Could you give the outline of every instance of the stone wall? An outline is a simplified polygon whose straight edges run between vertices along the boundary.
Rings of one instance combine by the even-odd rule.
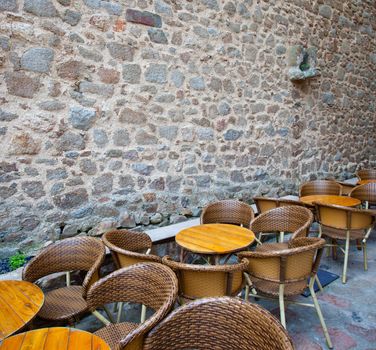
[[[97,234],[106,227],[157,224],[180,220],[183,215],[197,215],[200,207],[217,198],[235,197],[248,201],[255,195],[281,195],[294,192],[302,181],[319,177],[350,177],[358,167],[375,166],[376,10],[374,0],[343,1],[339,0],[240,0],[236,1],[206,0],[0,0],[0,127],[2,155],[0,163],[0,255],[10,254],[17,248],[26,250],[43,242],[86,232]],[[290,81],[288,55],[299,45],[313,50],[321,76],[296,82]]]

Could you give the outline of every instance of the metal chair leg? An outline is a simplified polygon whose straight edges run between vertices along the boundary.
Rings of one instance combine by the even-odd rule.
[[[123,302],[119,302],[118,312],[117,317],[117,323],[120,323],[121,319],[121,317],[123,309]]]
[[[280,314],[280,318],[282,326],[286,329],[285,309],[284,304],[284,284],[280,284],[279,287],[279,302]]]
[[[367,257],[367,246],[366,241],[363,241],[362,245],[363,251],[364,268],[365,272],[366,271],[368,270]]]
[[[313,287],[314,283],[314,279],[312,277],[309,284],[309,286],[310,292],[312,297],[315,308],[320,321],[321,325],[323,329],[327,344],[330,349],[334,348],[333,347],[328,330],[323,316]]]
[[[349,254],[350,236],[350,231],[347,231],[346,234],[346,241],[345,250],[344,265],[343,270],[342,283],[346,283],[347,278],[347,274],[348,258]]]
[[[323,288],[319,279],[316,273],[315,278],[316,282],[319,288],[320,292],[323,292]]]
[[[141,318],[140,322],[143,323],[145,322],[146,316],[146,309],[147,309],[145,305],[142,305],[141,312]]]

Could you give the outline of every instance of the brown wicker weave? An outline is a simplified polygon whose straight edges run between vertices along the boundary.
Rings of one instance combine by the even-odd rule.
[[[307,207],[306,206],[303,202],[295,200],[279,198],[258,197],[254,197],[253,199],[255,204],[257,208],[258,214],[260,214],[272,209],[284,206],[294,206],[294,205],[298,206]]]
[[[205,350],[294,350],[293,344],[288,334],[275,317],[263,308],[237,298],[222,297],[202,299],[187,304],[175,310],[148,334],[145,340],[144,350],[184,350],[188,349]]]
[[[275,298],[279,297],[280,307],[281,323],[286,327],[284,304],[285,297],[298,295],[304,291],[307,286],[307,279],[310,278],[309,286],[316,310],[320,319],[328,345],[332,347],[330,339],[313,287],[321,257],[323,248],[325,244],[325,240],[318,238],[301,237],[290,241],[287,249],[276,251],[245,251],[237,254],[240,259],[247,258],[249,262],[248,271],[251,283],[250,290],[256,290],[258,294],[252,292],[251,296],[256,296],[260,294]]]
[[[336,182],[332,180],[317,180],[313,181],[307,182],[301,185],[299,191],[299,197],[307,196],[312,195],[341,195],[342,193],[342,186]]]
[[[39,317],[54,321],[68,321],[71,323],[81,314],[88,311],[86,300],[86,296],[89,286],[99,278],[99,269],[105,257],[105,248],[102,242],[98,239],[91,237],[75,237],[62,240],[52,244],[44,249],[26,265],[23,271],[23,280],[31,282],[35,282],[41,278],[53,273],[73,271],[86,271],[87,273],[82,286],[68,286],[50,291],[45,293],[45,300],[43,306],[38,314]]]
[[[177,274],[179,282],[179,290],[180,301],[183,302],[187,299],[190,300],[207,297],[230,296],[236,296],[243,288],[245,283],[243,272],[247,269],[248,263],[246,259],[237,264],[227,265],[200,265],[186,264],[174,261],[166,255],[162,260],[163,263],[173,269]]]
[[[110,250],[113,258],[117,267],[117,268],[126,267],[136,263],[145,262],[161,262],[161,258],[155,255],[145,254],[146,251],[152,247],[152,242],[149,236],[143,232],[137,232],[123,229],[121,230],[112,230],[105,233],[102,237],[103,242]]]
[[[367,210],[369,205],[376,205],[376,183],[367,183],[369,184],[360,185],[356,187],[350,192],[349,196],[361,200],[365,205],[365,206]]]
[[[353,189],[356,185],[354,184],[349,183],[340,181],[335,181],[342,186],[342,195],[349,195],[349,194]]]
[[[344,253],[345,254],[343,271],[342,282],[346,284],[346,278],[348,259],[350,241],[353,240],[361,239],[362,243],[364,263],[364,270],[367,270],[367,257],[366,242],[374,225],[376,212],[375,211],[359,209],[334,205],[328,205],[320,203],[316,203],[316,208],[317,216],[320,226],[320,235],[328,237],[332,239],[335,247],[336,240],[345,240],[346,242]]]
[[[249,228],[250,223],[254,217],[254,213],[251,207],[247,204],[243,202],[236,200],[223,200],[221,201],[215,202],[208,205],[203,209],[201,216],[201,224],[218,223],[232,224],[242,226]]]
[[[274,234],[283,232],[284,233],[292,233],[291,239],[307,236],[308,232],[313,220],[313,214],[309,209],[299,206],[284,206],[272,209],[257,216],[251,223],[250,228],[260,239],[262,235]],[[256,248],[263,250],[272,249],[273,244],[264,244]],[[281,240],[283,242],[283,236]]]
[[[94,309],[103,305],[114,302],[130,302],[142,304],[152,309],[156,312],[143,323],[139,324],[125,322],[108,325],[94,333],[103,339],[110,345],[111,349],[141,350],[143,341],[144,334],[159,322],[169,311],[173,306],[177,296],[178,290],[178,281],[173,271],[168,267],[158,263],[147,262],[133,265],[129,267],[117,270],[94,284],[90,289],[88,293],[87,300],[90,308]]]
[[[376,169],[362,169],[364,170],[359,170],[356,174],[359,179],[361,180],[365,180],[376,179]]]

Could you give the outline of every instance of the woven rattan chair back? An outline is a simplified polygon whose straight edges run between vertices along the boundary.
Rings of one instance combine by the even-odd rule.
[[[256,197],[253,198],[259,214],[263,213],[267,211],[278,207],[287,206],[299,206],[306,207],[306,206],[302,201],[288,199],[278,198]]]
[[[194,299],[207,297],[234,296],[238,294],[244,286],[244,279],[243,272],[247,270],[248,263],[246,259],[237,264],[225,265],[199,265],[187,264],[174,261],[166,255],[162,260],[163,264],[169,267],[175,271],[178,277],[179,283],[179,296],[185,299],[193,300]]]
[[[201,224],[218,223],[231,224],[243,226],[248,228],[250,223],[254,217],[254,213],[251,207],[247,204],[243,202],[236,200],[223,200],[221,201],[215,202],[208,205],[203,209],[201,216]]]
[[[158,263],[147,262],[133,265],[129,267],[117,270],[94,284],[90,289],[88,293],[87,300],[89,307],[93,309],[106,304],[116,302],[130,302],[142,304],[152,309],[156,312],[143,323],[122,338],[118,345],[118,349],[141,349],[143,335],[160,321],[168,313],[175,303],[178,291],[178,281],[173,271],[168,267]]]
[[[332,180],[317,180],[308,182],[302,184],[299,190],[299,195],[300,197],[312,195],[341,195],[342,193],[342,189],[341,185],[336,182]]]
[[[187,304],[175,310],[149,333],[145,341],[144,350],[181,350],[190,349],[205,350],[209,349],[224,350],[293,350],[293,344],[288,334],[274,316],[260,306],[235,298],[223,297],[221,298],[211,298],[198,300]]]
[[[359,170],[356,174],[359,179],[361,180],[365,180],[376,179],[376,169],[362,169],[364,170]]]
[[[41,278],[53,273],[73,271],[86,271],[87,273],[82,285],[83,289],[83,296],[85,297],[89,286],[99,279],[99,269],[105,257],[105,248],[102,242],[98,239],[91,237],[74,237],[58,241],[46,247],[26,265],[23,271],[23,280],[31,282],[35,282]]]
[[[349,194],[350,197],[356,198],[362,201],[363,202],[367,202],[370,204],[375,205],[376,203],[376,183],[367,183],[369,184],[360,185],[352,189],[352,190]]]
[[[313,214],[309,209],[299,206],[284,206],[272,209],[257,216],[251,223],[250,228],[255,234],[262,233],[279,232],[292,233],[291,239],[299,237],[303,237],[307,235],[313,220]]]
[[[314,206],[316,207],[317,218],[320,224],[324,226],[342,230],[353,230],[366,229],[373,225],[374,218],[369,211],[355,208],[333,205],[318,203]]]
[[[301,237],[289,242],[288,249],[283,250],[265,251],[260,252],[254,251],[245,251],[237,254],[239,258],[247,258],[249,262],[248,271],[252,279],[264,280],[269,282],[291,284],[289,290],[290,294],[300,294],[307,286],[307,278],[316,274],[319,263],[322,254],[317,254],[318,249],[321,251],[325,244],[325,239],[306,237]],[[296,283],[296,291],[291,287]],[[305,284],[297,283],[305,280]]]
[[[161,258],[155,255],[146,254],[146,251],[151,248],[152,242],[150,238],[146,233],[131,231],[123,229],[124,230],[112,230],[105,233],[102,237],[103,242],[110,250],[113,258],[118,269],[119,268],[125,267],[142,262],[160,262]]]

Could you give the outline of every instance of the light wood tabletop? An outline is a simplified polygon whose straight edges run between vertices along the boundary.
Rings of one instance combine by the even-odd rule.
[[[44,295],[42,291],[39,287],[32,283],[24,281],[10,280],[0,281],[0,340],[1,340],[17,331],[27,324],[38,313],[44,302]]]
[[[358,185],[361,185],[371,183],[376,183],[376,179],[370,179],[366,180],[360,180],[358,181]]]
[[[315,202],[320,202],[326,204],[331,204],[350,207],[356,206],[361,204],[361,201],[358,199],[346,196],[330,195],[309,195],[311,196],[306,196],[300,197],[300,201],[301,201],[306,204],[311,205]]]
[[[254,241],[255,235],[251,230],[239,226],[227,224],[204,224],[202,225],[194,226],[183,230],[178,233],[175,238],[177,244],[181,247],[194,253],[207,254],[213,254],[217,255],[224,254],[229,254],[246,248]]]
[[[0,350],[110,350],[109,345],[101,338],[91,333],[77,329],[61,327],[54,327],[52,328],[46,328],[34,330],[18,334],[8,338],[3,341],[2,345],[0,345]]]

